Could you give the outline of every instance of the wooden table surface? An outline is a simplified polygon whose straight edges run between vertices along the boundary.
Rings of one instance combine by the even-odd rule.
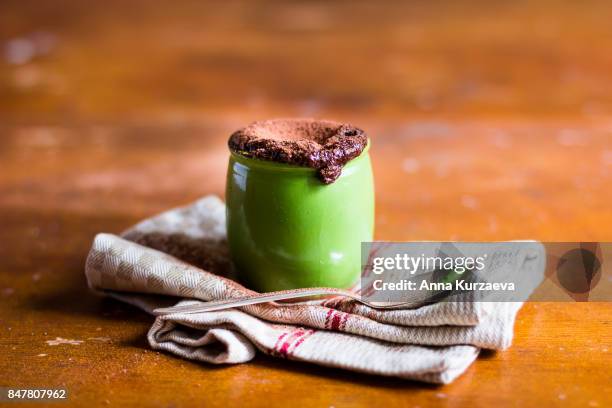
[[[72,406],[334,406],[610,406],[612,402],[612,303],[529,303],[519,312],[513,347],[502,353],[485,353],[454,384],[438,387],[396,379],[373,377],[260,356],[247,365],[211,367],[149,350],[145,337],[151,318],[129,307],[90,295],[84,283],[83,262],[94,233],[119,231],[142,218],[210,193],[223,195],[227,150],[224,142],[232,130],[255,119],[283,116],[312,116],[351,121],[370,132],[376,184],[376,238],[392,240],[498,240],[530,238],[551,241],[612,241],[612,2],[434,2],[427,4],[356,2],[258,2],[67,1],[41,2],[4,0],[0,6],[0,236],[0,386],[67,388]],[[83,341],[78,344],[46,345],[57,337]]]

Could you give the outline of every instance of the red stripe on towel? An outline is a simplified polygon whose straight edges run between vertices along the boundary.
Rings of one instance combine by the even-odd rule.
[[[290,333],[287,332],[283,332],[278,338],[276,342],[271,351],[271,354],[274,355],[278,353],[278,347],[283,339]]]
[[[289,357],[294,355],[294,354],[299,346],[309,337],[317,331],[315,330],[309,330],[305,335],[298,339],[295,343],[292,350],[289,351]]]
[[[289,337],[282,345],[278,351],[279,355],[283,357],[287,357],[288,351],[291,344],[306,333],[302,329],[298,329],[292,333]]]
[[[333,311],[335,310],[331,309],[329,310],[328,311],[326,317],[324,328],[327,329],[329,328],[329,324],[331,315],[335,312]]]
[[[344,313],[343,317],[342,315],[342,320],[339,327],[339,330],[342,331],[345,329],[347,320],[350,316],[350,314],[348,313]]]
[[[343,314],[345,314],[346,313],[338,312],[333,315],[333,316],[331,324],[331,329],[334,330],[338,330],[341,320]]]

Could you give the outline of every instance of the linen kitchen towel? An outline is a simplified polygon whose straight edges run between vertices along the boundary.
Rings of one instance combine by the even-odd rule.
[[[449,383],[466,370],[477,357],[480,349],[504,350],[512,343],[514,321],[522,302],[472,302],[446,301],[411,309],[377,310],[346,298],[338,297],[297,303],[266,303],[225,310],[192,314],[176,313],[156,316],[147,337],[152,348],[169,352],[185,358],[217,364],[245,363],[254,357],[257,350],[272,356],[379,375],[394,376],[434,383]],[[96,236],[86,262],[85,272],[90,288],[97,292],[136,306],[151,314],[155,308],[250,296],[257,293],[242,286],[233,279],[225,233],[225,205],[218,197],[208,196],[189,206],[171,210],[137,224],[119,236],[101,233]],[[541,244],[533,243],[533,252],[520,263],[520,271],[538,282],[543,278],[545,257]]]

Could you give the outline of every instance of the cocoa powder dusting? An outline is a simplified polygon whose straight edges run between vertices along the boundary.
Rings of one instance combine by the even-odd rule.
[[[256,122],[233,133],[230,137],[228,143],[230,149],[234,152],[250,158],[314,168],[320,180],[326,184],[332,183],[340,176],[343,166],[349,161],[360,155],[367,145],[368,139],[364,131],[351,125],[331,121],[308,119],[275,119]]]

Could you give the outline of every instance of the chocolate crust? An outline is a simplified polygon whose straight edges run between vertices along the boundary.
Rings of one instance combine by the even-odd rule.
[[[343,166],[349,161],[359,156],[368,144],[368,138],[364,131],[351,125],[332,121],[308,119],[275,119],[256,122],[233,133],[229,138],[228,145],[232,152],[251,158],[312,168],[316,169],[318,178],[325,184],[331,184],[340,176]]]

